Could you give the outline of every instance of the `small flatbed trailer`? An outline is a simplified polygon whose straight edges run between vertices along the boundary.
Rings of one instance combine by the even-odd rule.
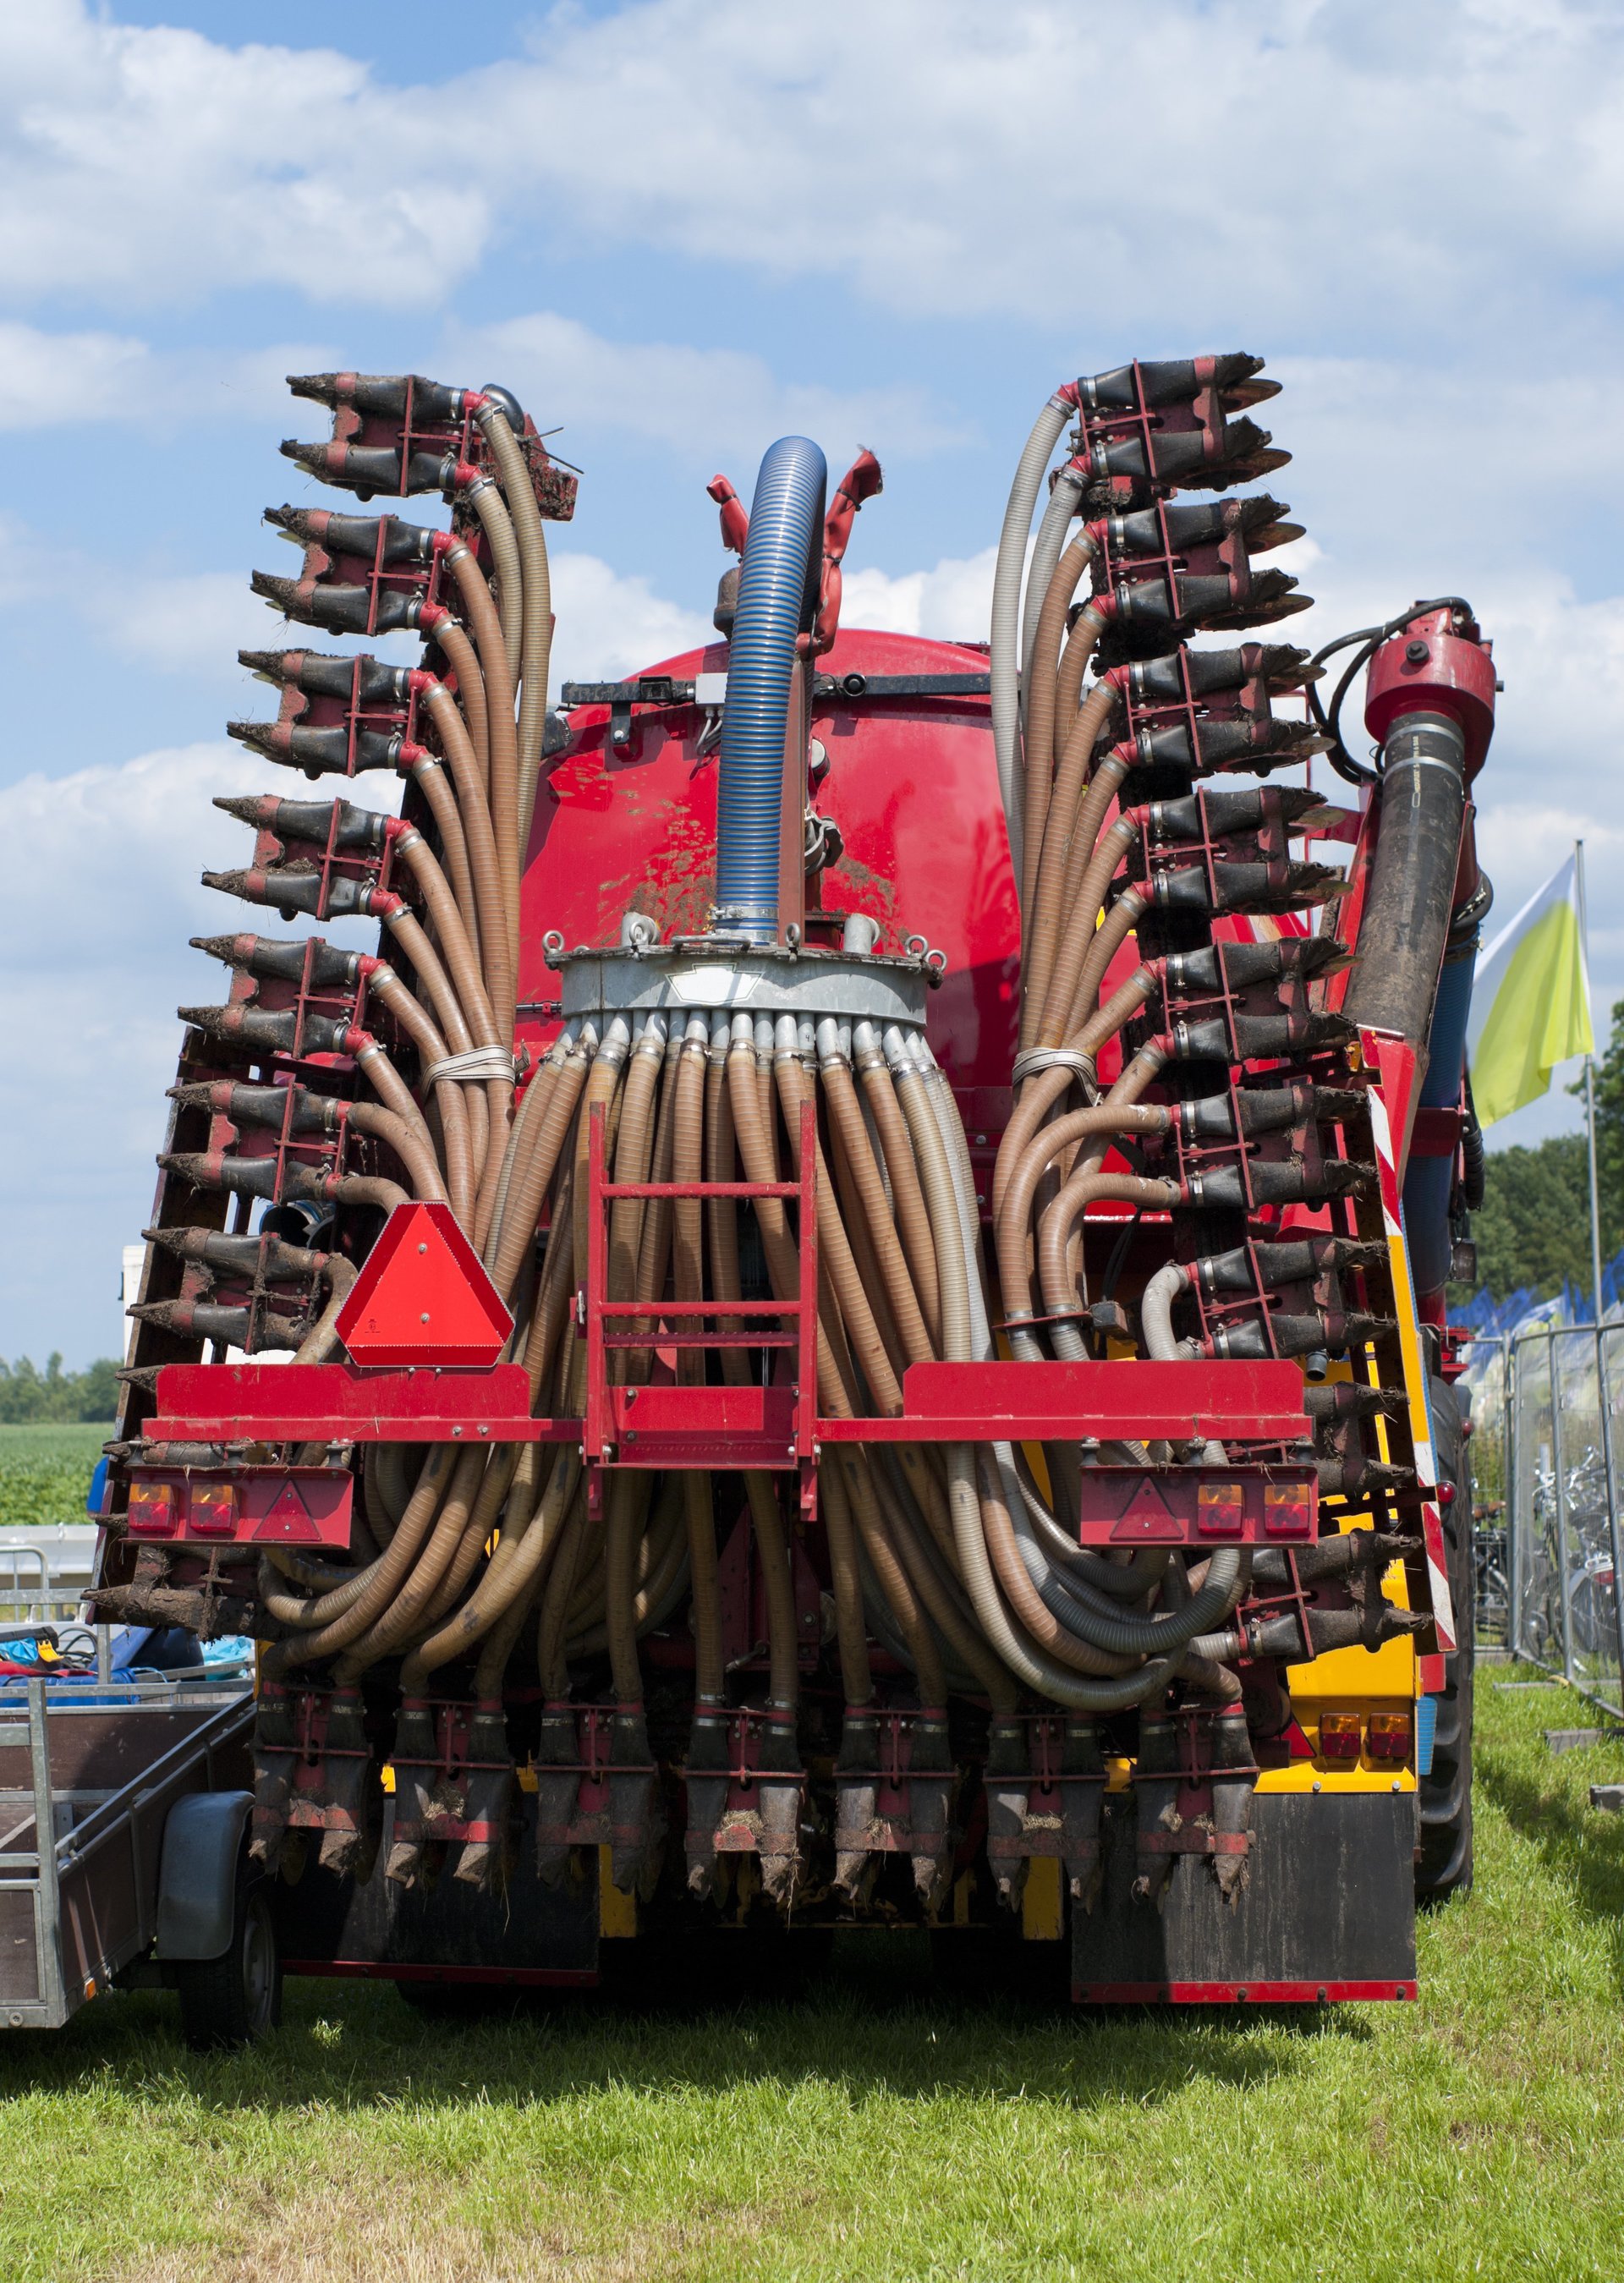
[[[0,1695],[0,2026],[12,2030],[60,2028],[93,1998],[138,1986],[175,1987],[189,2041],[200,2046],[239,2043],[273,2023],[279,2006],[279,1968],[268,1910],[244,1876],[253,1696],[242,1684],[127,1682],[65,1677],[32,1679]]]

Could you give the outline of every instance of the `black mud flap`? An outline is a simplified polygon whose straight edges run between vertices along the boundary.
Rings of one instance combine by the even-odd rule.
[[[379,1870],[364,1885],[322,1869],[312,1853],[296,1881],[277,1880],[271,1890],[286,1974],[356,1975],[394,1980],[503,1981],[516,1985],[591,1986],[598,1978],[598,1882],[595,1877],[546,1885],[536,1869],[536,1795],[523,1795],[523,1828],[506,1882],[488,1890],[456,1879],[430,1848],[422,1874],[407,1888],[382,1874],[393,1838],[394,1796],[387,1800]]]
[[[1232,1902],[1224,1899],[1208,1861],[1194,1853],[1179,1856],[1159,1904],[1134,1898],[1137,1826],[1131,1795],[1109,1795],[1103,1821],[1104,1878],[1092,1913],[1073,1910],[1073,1997],[1077,2003],[1270,2003],[1413,1998],[1416,1992],[1412,1868],[1418,1832],[1415,1794],[1263,1794],[1254,1795],[1246,1879]]]

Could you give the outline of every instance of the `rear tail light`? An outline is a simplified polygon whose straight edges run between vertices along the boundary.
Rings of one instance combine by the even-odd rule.
[[[1372,1759],[1387,1762],[1407,1762],[1411,1756],[1412,1724],[1409,1713],[1377,1713],[1371,1717],[1368,1726],[1368,1753]]]
[[[1350,1713],[1327,1713],[1322,1715],[1319,1726],[1319,1756],[1326,1761],[1347,1764],[1357,1762],[1362,1748],[1362,1723],[1358,1715]]]
[[[171,1537],[176,1532],[176,1493],[174,1484],[159,1482],[133,1482],[129,1489],[126,1525],[131,1536]]]
[[[190,1531],[201,1536],[230,1537],[235,1531],[237,1512],[237,1491],[229,1484],[192,1487],[187,1520]]]

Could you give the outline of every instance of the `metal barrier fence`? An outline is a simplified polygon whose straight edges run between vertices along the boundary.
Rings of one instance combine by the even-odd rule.
[[[0,1618],[6,1622],[49,1621],[75,1617],[84,1596],[86,1581],[58,1575],[47,1550],[35,1545],[0,1546]]]
[[[1502,1607],[1504,1639],[1516,1655],[1562,1677],[1602,1708],[1624,1719],[1624,1609],[1617,1465],[1624,1452],[1620,1429],[1624,1399],[1624,1322],[1599,1325],[1539,1325],[1515,1334],[1473,1342],[1470,1360],[1479,1619],[1483,1634],[1493,1639]]]

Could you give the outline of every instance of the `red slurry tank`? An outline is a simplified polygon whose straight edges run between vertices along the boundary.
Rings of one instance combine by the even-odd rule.
[[[844,627],[819,664],[811,711],[811,811],[839,836],[818,877],[834,924],[850,912],[868,916],[890,950],[916,935],[942,957],[941,980],[928,1003],[929,1040],[959,1095],[966,1126],[995,1136],[1004,1122],[1018,1017],[1020,918],[991,739],[988,662],[985,648]],[[552,1036],[560,984],[540,946],[553,929],[571,946],[612,939],[626,910],[646,912],[667,935],[702,933],[715,897],[717,703],[727,675],[727,645],[720,643],[658,663],[620,686],[618,707],[584,697],[568,711],[569,745],[547,770],[536,809],[524,886],[520,996],[541,1040]],[[602,686],[565,684],[565,697]]]
[[[746,1928],[784,1946],[842,1924],[928,1929],[939,1956],[1047,1960],[1081,2002],[1411,1997],[1415,1901],[1470,1880],[1470,1484],[1434,1297],[1462,1212],[1464,979],[1488,892],[1472,857],[1465,786],[1488,745],[1494,674],[1468,606],[1434,599],[1318,655],[1255,634],[1305,604],[1267,555],[1299,532],[1253,483],[1286,459],[1249,415],[1276,390],[1241,354],[1130,365],[1058,388],[1022,452],[1001,531],[986,646],[841,627],[841,564],[879,464],[866,453],[834,491],[809,439],[771,447],[747,509],[723,479],[719,641],[612,684],[555,682],[546,532],[575,493],[508,392],[345,372],[293,384],[335,415],[331,443],[284,448],[313,477],[370,498],[442,493],[450,527],[283,507],[270,519],[306,546],[302,576],[255,584],[294,620],[335,632],[421,631],[420,667],[306,650],[246,657],[280,694],[277,721],[230,725],[256,752],[357,797],[226,803],[256,834],[251,863],[211,883],[290,921],[379,923],[375,944],[233,932],[201,941],[230,975],[227,1003],[188,1009],[110,1492],[97,1597],[109,1613],[255,1633],[263,1648],[243,1863],[291,1971],[566,1988],[595,1981],[635,1937],[680,1974]],[[1349,755],[1315,684],[1353,641],[1369,665],[1377,771]],[[408,779],[398,819],[347,781],[392,767]],[[1359,805],[1325,799],[1323,754]]]

